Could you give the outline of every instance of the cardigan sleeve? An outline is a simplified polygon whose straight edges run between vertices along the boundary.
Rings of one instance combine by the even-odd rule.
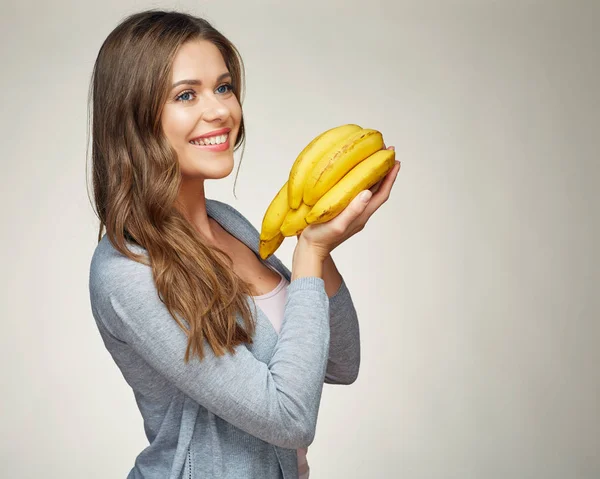
[[[326,371],[325,382],[329,384],[341,384],[346,385],[351,384],[357,379],[360,365],[360,336],[358,316],[344,278],[338,290],[329,300],[330,322],[330,339],[329,354]]]
[[[237,346],[235,353],[216,356],[206,342],[202,361],[195,356],[186,364],[183,359],[187,344],[187,336],[176,323],[157,293],[150,267],[116,254],[92,263],[89,287],[93,314],[117,340],[124,342],[159,374],[168,379],[180,390],[210,411],[242,430],[274,445],[285,448],[309,447],[314,438],[329,349],[329,303],[322,278],[316,277],[301,277],[290,283],[284,314],[285,325],[270,362],[266,364],[256,359],[244,345]]]
[[[343,277],[342,282],[335,294],[329,298],[329,316],[330,336],[329,353],[324,382],[330,384],[348,385],[356,381],[359,372],[361,355],[359,321],[351,294]],[[276,260],[286,272],[291,277],[291,271],[274,255]]]
[[[330,341],[329,354],[324,381],[329,384],[340,384],[347,385],[353,383],[357,378],[360,365],[360,341],[358,317],[352,298],[344,279],[342,277],[342,283],[339,289],[329,300],[329,309]],[[241,235],[249,235],[251,244],[257,248],[259,237],[258,231],[245,216],[232,206],[212,199],[212,203],[217,203],[236,217],[243,226],[236,232]],[[286,273],[291,278],[291,272],[274,253],[271,260],[280,266]]]

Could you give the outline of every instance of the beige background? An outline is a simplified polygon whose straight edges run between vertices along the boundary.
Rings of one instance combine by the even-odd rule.
[[[208,196],[229,202],[258,226],[269,201],[283,183],[297,153],[316,134],[338,124],[353,122],[382,131],[387,144],[393,144],[403,165],[392,196],[361,233],[335,251],[333,257],[351,289],[361,322],[363,360],[359,380],[350,387],[325,386],[316,439],[308,453],[313,478],[570,478],[600,478],[599,265],[598,163],[600,108],[600,2],[499,1],[322,1],[282,2],[216,1],[156,2],[115,0],[96,2],[2,0],[0,97],[2,244],[0,364],[2,368],[0,476],[14,478],[125,478],[146,439],[132,394],[102,343],[90,313],[87,278],[90,259],[95,246],[96,224],[85,186],[86,104],[91,68],[102,41],[126,14],[153,6],[177,7],[206,17],[238,46],[246,63],[248,89],[244,105],[249,139],[233,197],[234,176],[208,184]],[[278,254],[289,266],[295,239],[285,241]]]

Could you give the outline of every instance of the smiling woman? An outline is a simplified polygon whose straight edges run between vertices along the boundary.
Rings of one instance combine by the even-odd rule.
[[[236,139],[241,124],[242,110],[232,84],[232,76],[219,49],[209,40],[190,40],[180,47],[174,60],[172,68],[173,87],[162,115],[162,127],[167,140],[176,150],[179,160],[185,191],[201,191],[203,179],[218,179],[228,176],[233,168],[233,158],[230,138]],[[211,153],[223,153],[216,156]]]
[[[138,456],[128,478],[307,479],[306,450],[314,438],[323,383],[350,384],[357,378],[360,359],[358,320],[351,296],[329,253],[361,229],[373,212],[387,200],[397,170],[393,171],[368,203],[355,199],[335,220],[307,227],[298,238],[291,271],[274,255],[264,262],[258,254],[259,232],[242,214],[228,204],[205,198],[204,181],[228,177],[234,166],[234,151],[244,142],[244,122],[240,98],[243,82],[243,63],[236,47],[204,19],[182,13],[150,10],[127,17],[108,35],[96,59],[92,79],[92,173],[95,208],[100,222],[97,245],[90,263],[89,289],[92,313],[104,343],[134,393],[149,444]]]
[[[204,180],[227,177],[233,168],[233,152],[244,140],[244,127],[239,98],[243,81],[243,64],[237,49],[205,20],[174,12],[149,11],[132,15],[113,30],[102,45],[93,72],[92,166],[96,208],[100,221],[99,242],[105,229],[110,243],[123,255],[152,266],[158,290],[170,312],[181,314],[190,325],[189,331],[177,317],[176,322],[190,335],[185,360],[195,355],[203,357],[205,339],[218,355],[249,341],[254,330],[254,322],[244,296],[252,291],[252,285],[234,274],[223,251],[208,247],[215,237],[209,224],[204,199]],[[227,128],[228,136],[225,149],[219,152],[192,144],[191,140]],[[127,243],[143,247],[149,258],[134,253],[127,247]],[[205,313],[210,320],[205,320],[200,313],[211,302],[215,307]],[[239,325],[233,315],[239,311],[244,321]],[[225,326],[229,333],[225,336],[218,330]],[[226,77],[231,83],[222,83]]]

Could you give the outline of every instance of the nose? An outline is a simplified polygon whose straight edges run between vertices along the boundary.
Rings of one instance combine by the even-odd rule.
[[[203,119],[208,122],[220,121],[224,121],[228,119],[231,113],[228,107],[224,104],[216,97],[210,94],[205,101],[204,109],[202,115]]]

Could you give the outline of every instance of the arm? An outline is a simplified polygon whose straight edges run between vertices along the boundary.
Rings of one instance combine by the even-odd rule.
[[[116,338],[126,343],[155,370],[171,381],[180,390],[210,411],[242,430],[276,446],[287,448],[307,447],[313,441],[329,349],[328,298],[325,292],[323,279],[305,271],[306,276],[296,278],[289,286],[280,338],[269,364],[259,362],[244,345],[237,346],[235,353],[217,357],[205,342],[205,357],[201,362],[196,356],[186,364],[183,360],[188,338],[177,325],[158,296],[149,267],[120,256],[113,256],[92,267],[90,279],[90,293],[93,313]]]
[[[360,363],[360,339],[358,317],[350,293],[331,256],[328,255],[323,264],[323,276],[326,291],[329,297],[330,323],[330,339],[329,356],[326,370],[325,383],[350,385],[357,379]]]
[[[360,346],[359,327],[357,315],[350,293],[331,256],[327,255],[321,264],[322,272],[315,266],[311,274],[315,276],[322,276],[325,284],[325,290],[329,300],[330,322],[330,335],[329,358],[325,378],[325,383],[332,384],[351,384],[357,379],[360,361]],[[245,228],[250,236],[249,242],[257,248],[259,240],[259,232],[241,213],[231,206],[225,203],[217,202],[233,214]],[[291,282],[299,275],[305,275],[300,269],[305,267],[310,268],[314,266],[305,261],[301,262],[294,261],[292,272],[274,255],[275,260],[291,275]],[[299,240],[296,248],[302,248],[302,244]],[[296,250],[294,250],[294,260],[296,255]],[[300,234],[296,238],[300,240]]]

